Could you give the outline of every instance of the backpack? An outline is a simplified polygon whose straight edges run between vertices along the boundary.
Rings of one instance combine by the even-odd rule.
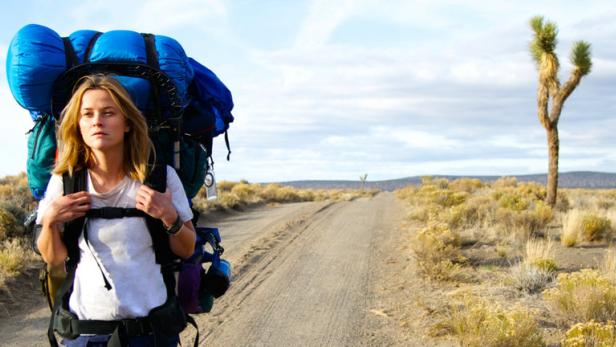
[[[75,83],[83,76],[94,73],[114,73],[116,78],[127,90],[147,120],[151,139],[155,146],[156,162],[150,163],[153,168],[146,182],[156,189],[164,191],[166,182],[166,164],[173,166],[178,174],[189,199],[195,196],[203,184],[205,175],[213,169],[212,150],[213,137],[224,133],[229,155],[230,151],[227,130],[234,117],[230,114],[233,107],[231,93],[213,72],[186,55],[178,42],[168,37],[124,31],[111,31],[104,34],[89,30],[80,30],[63,39],[52,30],[43,26],[32,24],[21,29],[12,40],[7,59],[7,75],[12,93],[18,103],[29,111],[35,123],[28,140],[28,180],[33,195],[38,199],[42,198],[51,174],[56,153],[55,123],[70,97]],[[157,263],[161,264],[169,299],[165,307],[153,311],[147,322],[117,322],[111,326],[106,323],[76,320],[68,309],[68,297],[78,259],[77,241],[83,229],[84,218],[67,223],[63,237],[69,253],[66,269],[45,269],[41,273],[41,282],[53,312],[48,333],[51,345],[57,345],[53,331],[62,332],[66,338],[83,332],[114,331],[110,345],[122,345],[123,336],[154,326],[173,334],[183,330],[187,321],[197,328],[196,346],[198,339],[198,328],[189,313],[209,312],[214,298],[224,294],[230,283],[231,265],[220,257],[223,251],[218,229],[196,227],[198,241],[193,257],[181,263],[170,251],[165,233],[159,231],[163,224],[144,215],[153,240]],[[85,173],[76,173],[73,177],[63,176],[65,194],[85,189]],[[88,218],[121,218],[139,212],[112,210],[93,211]],[[175,273],[178,273],[178,298],[175,292]],[[201,264],[205,262],[212,262],[207,272]],[[37,236],[37,228],[33,227],[33,243]],[[205,251],[206,243],[212,248],[212,254]]]
[[[182,47],[176,40],[162,35],[142,34],[125,30],[116,30],[102,33],[91,30],[79,30],[66,37],[61,37],[54,31],[38,24],[29,24],[20,29],[11,41],[6,61],[7,80],[12,94],[18,103],[30,112],[34,125],[29,137],[27,173],[30,187],[34,197],[40,201],[49,180],[56,148],[54,124],[70,97],[75,83],[83,76],[95,73],[112,73],[130,94],[136,105],[147,118],[160,163],[166,163],[175,168],[190,199],[195,196],[201,187],[206,172],[211,171],[213,138],[224,133],[229,159],[230,149],[227,130],[234,119],[231,113],[233,103],[230,91],[212,71],[186,55]]]

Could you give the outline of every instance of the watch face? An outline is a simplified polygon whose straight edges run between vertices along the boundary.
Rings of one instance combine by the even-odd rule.
[[[205,176],[204,183],[206,187],[211,187],[214,182],[214,177],[211,172],[207,172]]]

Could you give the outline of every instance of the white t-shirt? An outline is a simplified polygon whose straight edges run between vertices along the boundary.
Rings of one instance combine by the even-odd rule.
[[[147,316],[152,308],[162,305],[166,300],[166,290],[160,270],[160,265],[156,263],[152,240],[143,217],[131,217],[116,219],[91,219],[86,221],[86,230],[88,234],[89,248],[82,234],[79,238],[80,261],[76,270],[73,290],[69,302],[70,310],[77,315],[79,319],[114,320]],[[105,193],[99,193],[94,190],[88,171],[87,180],[88,191],[92,196],[91,208],[111,207],[132,208],[136,206],[136,195],[141,183],[126,176],[116,187]],[[174,169],[167,165],[167,189],[171,190],[173,204],[183,222],[191,220],[193,215],[181,182]],[[48,185],[44,199],[39,203],[37,223],[42,224],[42,218],[49,203],[63,194],[62,176],[53,175]],[[110,291],[106,289],[101,269],[112,287]]]

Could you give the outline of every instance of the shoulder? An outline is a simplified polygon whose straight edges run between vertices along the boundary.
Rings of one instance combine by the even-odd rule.
[[[46,189],[43,199],[39,202],[37,215],[37,219],[36,223],[41,224],[44,213],[50,203],[59,197],[62,196],[64,191],[63,186],[63,181],[62,176],[54,174],[51,177]]]
[[[175,169],[168,165],[167,164],[166,169],[167,184],[170,185],[170,184],[177,185],[177,184],[181,185],[181,180]]]

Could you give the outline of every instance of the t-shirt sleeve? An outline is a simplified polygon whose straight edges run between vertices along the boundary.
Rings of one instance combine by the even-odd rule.
[[[177,174],[175,170],[169,166],[167,166],[167,188],[171,190],[172,196],[172,200],[173,204],[177,211],[182,221],[185,222],[192,220],[193,214],[189,204],[188,199],[180,179]]]
[[[62,177],[58,175],[52,175],[49,182],[43,199],[39,203],[38,207],[37,212],[36,224],[42,224],[42,218],[45,213],[48,206],[52,202],[57,198],[63,195],[63,186]]]

